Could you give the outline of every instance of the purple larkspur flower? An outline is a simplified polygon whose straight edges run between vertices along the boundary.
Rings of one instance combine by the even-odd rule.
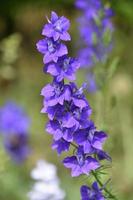
[[[63,105],[57,104],[54,106],[50,106],[44,105],[44,106],[41,111],[41,113],[47,113],[50,120],[56,119],[55,118],[59,120],[62,119],[62,115],[65,113],[65,109]]]
[[[87,127],[89,122],[88,121],[88,116],[89,118],[92,112],[91,108],[88,106],[87,106],[82,109],[74,105],[73,105],[69,107],[70,111],[65,113],[62,117],[62,126],[68,128],[70,128],[75,127],[75,131],[76,130],[81,127],[81,128],[85,128]]]
[[[17,105],[13,102],[7,102],[4,106],[0,108],[0,131],[4,134],[8,134],[18,132],[27,132],[28,128],[29,128],[29,119],[26,115],[24,111],[21,107]]]
[[[99,163],[96,159],[91,157],[92,156],[86,156],[84,153],[82,148],[80,146],[77,151],[76,155],[70,157],[66,157],[63,161],[63,165],[64,164],[66,168],[70,168],[72,170],[71,173],[72,177],[81,175],[82,174],[87,174],[87,175],[93,170],[97,170],[95,169],[99,168],[100,164]]]
[[[52,145],[52,149],[56,149],[59,155],[64,151],[68,151],[70,147],[70,142],[65,141],[66,140],[62,139],[56,141],[54,140]]]
[[[86,98],[85,97],[83,91],[84,93],[84,89],[86,89],[86,84],[84,84],[78,89],[75,83],[71,83],[72,95],[73,104],[78,107],[82,109],[86,107],[86,108],[90,108],[90,113],[91,111],[91,109],[89,104]]]
[[[57,62],[58,58],[64,56],[62,55],[66,55],[68,52],[67,47],[63,44],[58,41],[55,41],[51,38],[48,38],[40,40],[37,44],[37,47],[38,51],[44,55],[43,62],[44,60],[44,64],[46,64],[52,61]]]
[[[92,49],[90,48],[82,48],[84,49],[80,49],[78,53],[80,54],[78,54],[79,56],[79,60],[81,64],[81,67],[88,68],[86,67],[90,68],[94,65],[95,61],[94,57],[94,53]]]
[[[71,40],[69,33],[67,32],[70,26],[70,22],[69,21],[66,17],[62,16],[63,17],[58,17],[58,16],[55,12],[51,12],[51,17],[50,21],[48,18],[48,24],[45,25],[42,31],[42,35],[43,35],[49,38],[53,38],[55,42],[56,41],[59,39],[64,40],[66,41]]]
[[[79,59],[81,63],[81,67],[90,67],[94,66],[97,62],[104,62],[107,58],[109,53],[112,49],[112,33],[114,29],[111,20],[111,16],[112,18],[113,14],[112,10],[108,7],[104,6],[104,5],[101,0],[76,0],[76,7],[77,7],[81,10],[83,15],[79,18],[78,19],[79,27],[79,31],[81,39],[79,40],[80,42]]]
[[[47,104],[49,106],[54,106],[59,103],[59,104],[63,105],[64,103],[64,101],[70,101],[71,99],[71,89],[69,85],[64,85],[62,81],[62,83],[58,83],[54,81],[52,84],[49,84],[44,87],[41,92],[41,95],[45,97],[45,104]]]
[[[45,66],[44,71],[46,71],[46,72],[51,74],[53,76],[57,78],[55,79],[59,82],[63,80],[65,78],[66,78],[71,81],[75,80],[75,73],[80,66],[79,62],[76,59],[68,57],[66,55],[64,56],[59,58],[58,63],[51,63]]]
[[[86,0],[76,0],[76,4],[75,2],[76,7],[78,7],[78,8],[83,10],[87,12],[89,18],[93,17],[91,16],[96,17],[97,16],[99,9],[100,11],[101,5],[101,1],[99,0],[88,0],[90,1]]]
[[[53,121],[49,121],[46,126],[46,131],[51,134],[52,134],[55,141],[60,140],[62,138],[66,141],[71,142],[73,141],[73,137],[74,131],[76,129],[72,128],[67,129],[69,128],[64,128],[60,122],[56,120],[51,120]]]
[[[29,119],[26,115],[21,107],[12,102],[8,102],[4,106],[0,108],[0,131],[2,134],[6,151],[7,151],[14,161],[18,162],[22,162],[27,157],[29,153],[28,140],[28,133],[29,123]]]
[[[105,200],[104,195],[103,196],[102,191],[98,186],[97,182],[95,182],[93,183],[91,188],[85,185],[82,186],[80,190],[81,194],[81,200]]]
[[[16,133],[18,134],[14,133],[15,134],[11,133],[13,134],[6,135],[8,134],[4,135],[4,143],[5,149],[7,152],[15,162],[20,163],[21,163],[26,159],[30,152],[30,150],[28,144],[28,137],[27,133]]]
[[[75,133],[74,140],[75,138],[76,143],[82,146],[83,146],[84,152],[87,153],[93,153],[95,149],[96,150],[102,150],[103,143],[104,143],[107,138],[107,134],[102,131],[100,131],[96,130],[96,129],[93,122],[91,120],[90,122],[90,126],[85,129],[80,129],[76,132]]]

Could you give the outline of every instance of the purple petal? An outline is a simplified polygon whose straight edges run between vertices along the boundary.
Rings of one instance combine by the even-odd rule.
[[[68,54],[68,52],[67,47],[63,44],[61,44],[59,50],[57,52],[58,57],[60,57],[64,55]]]
[[[70,41],[71,39],[70,34],[66,32],[62,32],[64,33],[60,36],[60,39],[66,41]]]
[[[53,10],[51,13],[51,19],[52,23],[53,23],[58,20],[58,16]]]
[[[47,50],[47,44],[45,39],[41,40],[38,40],[40,41],[36,43],[38,44],[36,44],[37,48],[40,53],[45,54]]]
[[[52,37],[53,35],[53,25],[51,24],[46,24],[43,29],[42,31],[42,35],[49,37]]]
[[[53,76],[57,76],[60,72],[59,68],[53,63],[52,63],[48,65],[46,70],[47,72],[48,73],[49,73]]]

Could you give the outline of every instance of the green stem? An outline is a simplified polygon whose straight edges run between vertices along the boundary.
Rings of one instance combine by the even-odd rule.
[[[100,180],[97,175],[93,170],[92,172],[91,172],[94,177],[99,184],[103,189],[109,196],[109,198],[111,198],[115,200],[117,200],[117,198],[105,187],[104,186],[104,185]],[[76,145],[73,143],[71,143],[72,146],[77,149],[78,148],[77,145]]]
[[[111,198],[117,200],[117,198],[105,187],[104,186],[104,185],[100,180],[97,175],[93,170],[92,172],[93,177],[94,176],[96,180],[103,189],[109,196],[109,198]]]

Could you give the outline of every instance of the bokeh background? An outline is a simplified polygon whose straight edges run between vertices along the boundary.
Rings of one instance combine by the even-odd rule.
[[[45,16],[50,15],[50,11],[54,10],[60,15],[66,15],[71,21],[71,27],[70,32],[72,37],[72,41],[69,45],[69,50],[71,55],[76,55],[76,50],[75,46],[77,35],[77,31],[76,18],[80,13],[75,9],[73,0],[9,0],[1,0],[0,3],[0,107],[9,99],[23,106],[23,107],[31,119],[30,136],[29,142],[32,149],[32,153],[23,165],[15,165],[10,159],[3,148],[2,139],[0,141],[0,200],[27,200],[26,194],[30,190],[32,183],[30,176],[30,170],[34,167],[37,160],[41,158],[45,159],[57,165],[58,169],[58,173],[61,180],[61,187],[67,192],[66,200],[75,200],[80,199],[79,194],[80,185],[86,181],[83,177],[79,178],[71,178],[69,171],[65,169],[61,163],[62,157],[58,157],[56,153],[51,150],[51,137],[46,133],[44,127],[48,118],[40,113],[42,105],[42,98],[40,95],[40,90],[51,78],[47,75],[43,74],[42,67],[43,69],[42,57],[37,51],[35,45],[37,41],[41,38],[41,30],[43,25],[46,21]],[[110,153],[113,159],[112,167],[108,170],[112,178],[112,191],[117,194],[120,200],[133,200],[133,99],[133,39],[133,0],[112,0],[111,5],[115,13],[113,20],[115,26],[113,51],[111,56],[118,59],[117,67],[109,80],[105,83],[107,87],[93,94],[87,94],[88,98],[93,109],[93,118],[99,128],[106,130],[109,134],[109,138],[105,146],[106,150]],[[84,73],[81,69],[77,76],[77,84],[82,85],[84,78]]]

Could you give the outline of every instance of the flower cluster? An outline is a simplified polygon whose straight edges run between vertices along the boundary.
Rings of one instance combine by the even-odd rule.
[[[58,17],[54,11],[51,15],[51,20],[48,20],[49,24],[44,26],[42,33],[47,37],[37,43],[37,48],[44,56],[44,64],[47,63],[45,66],[45,70],[50,73],[53,77],[52,83],[45,86],[41,91],[41,95],[45,97],[43,102],[44,106],[41,112],[43,113],[47,113],[50,120],[47,124],[46,129],[49,133],[53,135],[53,142],[52,147],[60,154],[64,151],[68,151],[72,142],[76,145],[76,151],[74,156],[65,158],[63,162],[66,167],[72,169],[72,176],[78,176],[81,174],[89,174],[90,171],[97,169],[100,165],[99,160],[106,158],[109,158],[106,153],[102,150],[102,146],[107,137],[106,133],[97,130],[94,124],[90,119],[91,114],[92,110],[86,98],[83,93],[84,86],[78,89],[76,85],[71,82],[65,85],[64,77],[69,78],[68,73],[69,75],[71,71],[70,81],[72,78],[74,73],[79,67],[79,63],[76,59],[72,58],[68,58],[67,53],[67,47],[61,43],[62,36],[64,35],[64,30],[66,35],[70,35],[66,32],[69,27],[69,22],[66,18],[62,17]],[[56,33],[57,31],[58,39],[57,41],[53,36],[48,35],[47,27],[51,27],[49,32]],[[50,46],[54,51],[49,51],[49,43],[46,44],[46,42],[51,41]],[[58,52],[58,46],[62,47],[64,48]],[[57,74],[58,67],[62,73]],[[71,39],[66,37],[64,40]],[[67,22],[63,24],[62,20]],[[56,25],[59,25],[58,30]],[[57,47],[56,45],[58,43]]]
[[[8,102],[4,106],[0,108],[0,131],[2,134],[4,141],[4,145],[6,150],[12,158],[13,160],[17,162],[21,162],[26,158],[29,153],[28,140],[28,134],[29,122],[29,118],[26,116],[21,107],[12,102]]]
[[[45,39],[41,40],[37,43],[37,47],[38,51],[42,53],[44,57],[43,61],[45,65],[44,67],[44,71],[51,74],[53,77],[53,81],[42,89],[41,94],[44,98],[43,104],[42,113],[47,113],[49,120],[46,126],[46,131],[53,136],[53,141],[52,148],[57,150],[58,154],[59,154],[70,149],[70,146],[75,148],[74,155],[66,157],[63,161],[64,166],[71,169],[71,174],[73,177],[83,174],[89,175],[92,171],[97,169],[101,166],[100,161],[104,159],[111,160],[107,153],[103,151],[102,147],[104,143],[107,138],[107,134],[97,129],[94,123],[90,118],[92,110],[84,94],[84,90],[85,84],[79,89],[74,82],[65,83],[65,78],[69,80],[74,80],[76,71],[80,66],[80,65],[77,59],[68,57],[68,51],[66,46],[62,42],[62,40],[70,40],[70,36],[67,32],[70,24],[68,20],[64,17],[58,17],[56,13],[52,11],[50,20],[48,20],[48,24],[44,26],[42,33],[45,37]],[[54,37],[53,34],[57,35],[59,37]]]
[[[82,11],[83,15],[78,19],[80,36],[82,39],[82,44],[84,44],[80,50],[79,53],[80,62],[82,67],[91,67],[98,61],[102,62],[106,60],[108,53],[111,51],[112,47],[112,38],[113,26],[110,19],[113,15],[113,13],[109,6],[104,6],[101,0],[76,0],[76,4],[75,2],[76,7]]]
[[[56,168],[53,164],[47,163],[47,162],[43,160],[39,160],[37,163],[36,169],[35,167],[31,172],[31,177],[36,181],[32,188],[32,189],[28,194],[29,199],[32,200],[63,200],[65,196],[65,195],[64,191],[60,189],[59,184],[59,180],[57,176],[57,172]]]
[[[81,188],[81,200],[105,200],[105,199],[102,193],[102,189],[99,189],[97,182],[95,182],[93,183],[91,188],[85,185],[84,184]]]

